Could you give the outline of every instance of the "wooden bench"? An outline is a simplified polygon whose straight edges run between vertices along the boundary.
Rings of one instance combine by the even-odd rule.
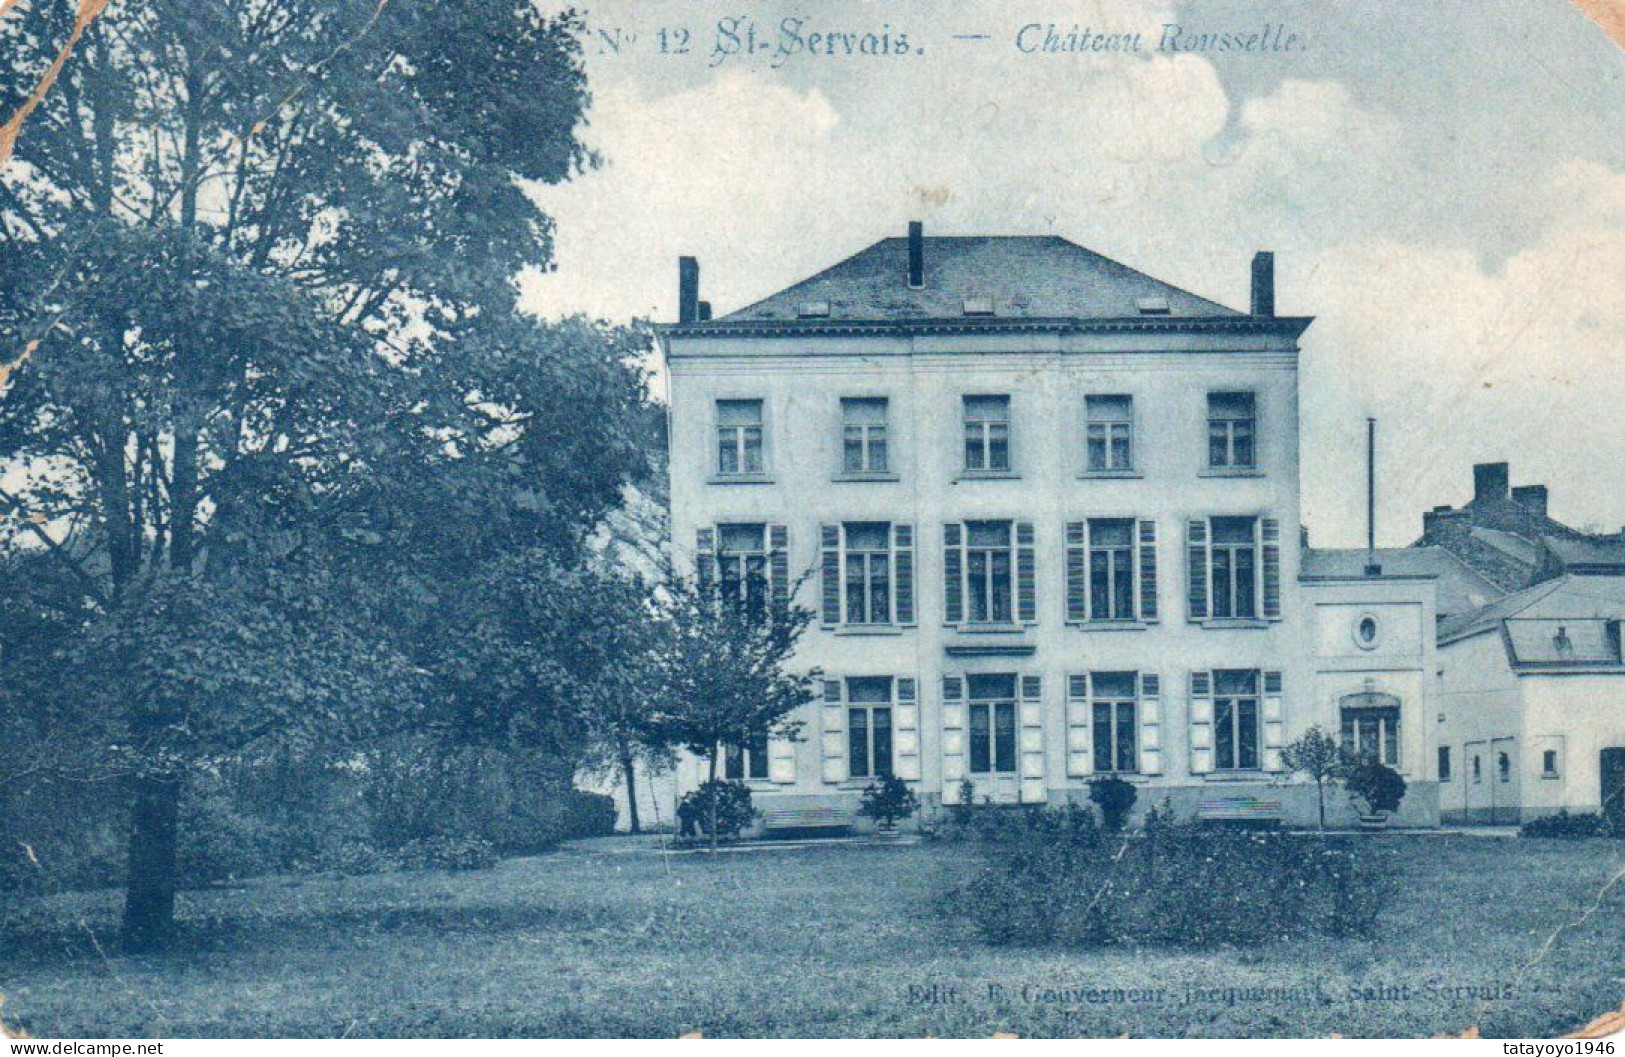
[[[1204,797],[1198,804],[1197,818],[1202,821],[1261,823],[1280,823],[1285,814],[1281,801],[1253,796]]]
[[[850,810],[837,807],[818,807],[782,808],[762,811],[763,829],[768,832],[794,830],[848,830],[854,825],[854,816]]]

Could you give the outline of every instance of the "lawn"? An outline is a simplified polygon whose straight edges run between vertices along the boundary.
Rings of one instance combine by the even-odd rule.
[[[979,1036],[998,1031],[1061,1036],[1428,1035],[1478,1027],[1486,1035],[1548,1036],[1572,1030],[1625,999],[1625,880],[1603,889],[1625,866],[1625,843],[1392,835],[1381,837],[1403,861],[1400,889],[1373,937],[1355,943],[1285,938],[1259,951],[1067,951],[982,947],[929,904],[968,861],[964,845],[840,845],[706,856],[633,851],[625,840],[504,863],[490,871],[309,879],[272,878],[237,888],[186,893],[181,907],[192,949],[185,955],[130,959],[103,953],[115,917],[113,893],[80,894],[0,911],[0,984],[6,1021],[41,1036],[315,1036],[780,1035]]]

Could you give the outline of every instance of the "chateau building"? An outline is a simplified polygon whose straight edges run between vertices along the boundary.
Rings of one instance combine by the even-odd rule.
[[[926,237],[916,222],[906,238],[888,238],[766,300],[715,318],[700,295],[698,262],[681,261],[679,323],[660,329],[670,382],[671,547],[678,566],[762,606],[794,600],[818,611],[800,660],[822,671],[822,702],[805,710],[800,738],[727,747],[726,774],[749,783],[770,820],[855,812],[861,788],[889,772],[913,784],[928,810],[961,797],[1030,804],[1084,800],[1093,777],[1114,773],[1140,785],[1139,805],[1210,817],[1313,818],[1313,788],[1285,781],[1281,748],[1313,724],[1398,767],[1412,784],[1400,821],[1436,822],[1432,735],[1436,700],[1433,573],[1335,557],[1306,558],[1300,535],[1298,339],[1312,320],[1275,314],[1272,255],[1254,257],[1250,310],[1240,312],[1170,285],[1058,237]],[[700,780],[691,766],[678,786]]]

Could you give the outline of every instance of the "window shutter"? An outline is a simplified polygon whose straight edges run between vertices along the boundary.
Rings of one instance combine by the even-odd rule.
[[[964,555],[963,549],[964,531],[962,524],[950,523],[944,525],[944,622],[954,626],[964,621]]]
[[[894,613],[896,623],[905,626],[915,625],[914,559],[913,526],[908,524],[894,524],[892,528],[893,540],[893,565]]]
[[[717,566],[715,544],[715,530],[711,526],[697,529],[696,556],[696,578],[702,593],[708,594],[715,589],[717,578]]]
[[[1138,561],[1139,619],[1146,623],[1157,623],[1159,618],[1157,575],[1157,548],[1156,523],[1152,520],[1140,520],[1137,527],[1138,535]]]
[[[1032,522],[1022,521],[1015,524],[1016,547],[1017,599],[1017,618],[1020,623],[1031,624],[1037,622],[1036,580],[1036,555],[1034,526]]]
[[[1264,671],[1263,676],[1262,716],[1263,722],[1263,768],[1267,771],[1278,772],[1283,770],[1282,752],[1285,742],[1283,687],[1282,673],[1278,671]]]
[[[1214,768],[1214,749],[1213,734],[1214,706],[1212,694],[1212,676],[1210,672],[1200,671],[1190,673],[1190,695],[1189,699],[1191,774],[1202,774],[1211,772]]]
[[[1260,527],[1262,588],[1261,592],[1263,615],[1267,620],[1280,620],[1282,616],[1280,524],[1277,518],[1261,518],[1259,522]]]
[[[841,529],[839,525],[824,524],[820,526],[821,560],[821,624],[827,628],[833,628],[842,622],[841,595],[840,542]]]
[[[1209,524],[1207,519],[1190,519],[1187,523],[1187,585],[1188,619],[1194,622],[1203,621],[1209,618]]]
[[[787,738],[779,737],[771,737],[768,742],[769,760],[769,778],[773,783],[785,785],[795,783],[796,752],[795,742]]]
[[[1065,529],[1065,573],[1066,619],[1068,623],[1082,623],[1088,621],[1088,581],[1087,522],[1068,522]]]
[[[1042,676],[1022,676],[1019,681],[1019,756],[1020,800],[1024,803],[1044,803],[1047,798],[1044,771]]]
[[[844,683],[837,679],[825,679],[823,684],[822,731],[822,775],[824,783],[838,783],[846,780],[848,765],[846,757],[846,720],[844,704]]]
[[[897,778],[907,781],[918,781],[921,776],[921,765],[917,681],[912,678],[898,678],[895,684],[895,702],[893,710],[893,771]]]
[[[1140,756],[1139,767],[1141,773],[1147,775],[1162,774],[1160,676],[1149,673],[1140,673],[1138,712]]]
[[[1087,777],[1093,773],[1093,765],[1091,739],[1091,706],[1089,696],[1089,676],[1085,674],[1072,674],[1067,677],[1066,719],[1067,723],[1067,773],[1069,777]]]
[[[788,610],[790,602],[788,527],[784,525],[768,525],[770,599],[773,606],[779,613]]]
[[[942,682],[942,697],[941,710],[943,731],[942,740],[942,761],[943,795],[944,803],[958,803],[958,785],[966,776],[966,716],[964,679],[957,676],[944,676]]]

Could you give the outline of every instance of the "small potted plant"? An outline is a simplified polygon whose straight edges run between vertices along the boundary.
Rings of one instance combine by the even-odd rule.
[[[1132,783],[1114,775],[1097,778],[1090,782],[1090,798],[1099,810],[1104,828],[1110,833],[1119,833],[1126,827],[1128,818],[1137,798],[1137,790]]]
[[[1345,781],[1349,793],[1363,803],[1366,809],[1359,819],[1362,829],[1382,829],[1387,827],[1391,815],[1398,809],[1407,789],[1406,782],[1397,771],[1374,760],[1367,760],[1356,765],[1351,769]]]
[[[904,781],[893,775],[886,775],[878,784],[871,782],[864,789],[861,801],[861,811],[867,817],[875,821],[880,837],[889,839],[897,834],[897,821],[910,816],[918,809],[918,800],[915,794]]]

